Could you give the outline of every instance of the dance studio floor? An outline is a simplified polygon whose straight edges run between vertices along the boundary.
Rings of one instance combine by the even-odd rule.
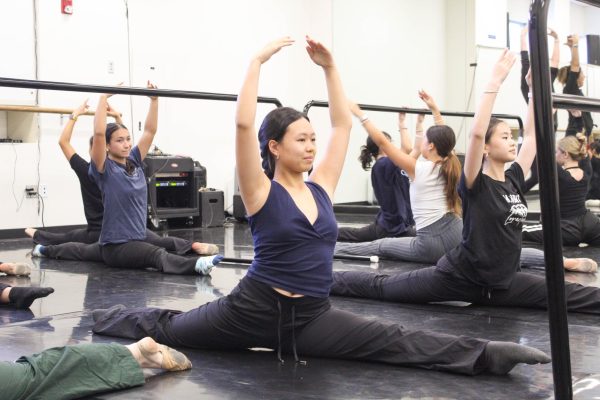
[[[289,355],[284,366],[279,365],[275,353],[266,351],[224,352],[183,349],[194,364],[193,370],[150,378],[145,386],[125,391],[96,395],[94,399],[410,399],[545,399],[554,397],[551,365],[519,366],[506,376],[483,375],[472,377],[371,363],[308,358],[308,366],[296,366]],[[54,287],[56,291],[47,298],[35,302],[30,311],[16,311],[0,307],[0,360],[14,360],[20,355],[33,353],[49,347],[80,343],[127,342],[121,339],[92,335],[90,310],[121,303],[129,307],[151,306],[187,310],[227,294],[245,273],[246,265],[227,265],[215,269],[210,277],[164,275],[151,271],[136,271],[107,268],[100,264],[49,260],[30,259],[31,241],[22,239],[0,241],[0,260],[32,262],[35,268],[30,278],[0,277],[0,281],[15,285],[37,285]],[[546,310],[480,307],[461,305],[410,305],[333,297],[333,306],[373,318],[383,318],[413,329],[425,329],[522,343],[550,352]],[[600,372],[600,316],[570,314],[569,320],[572,373],[575,382]],[[218,244],[228,257],[251,258],[251,236],[247,224],[234,222],[220,228],[171,230],[167,234]],[[351,261],[334,261],[335,270],[378,270],[392,273],[420,268],[417,264],[383,261],[377,265]],[[600,286],[596,275],[568,273],[566,279],[587,285]],[[568,248],[565,255],[600,258],[600,250],[588,248]],[[367,223],[373,216],[339,215],[340,223]],[[585,398],[583,393],[575,398]]]

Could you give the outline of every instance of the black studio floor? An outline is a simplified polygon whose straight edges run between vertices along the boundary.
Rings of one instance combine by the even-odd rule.
[[[273,352],[219,352],[184,349],[195,367],[190,371],[166,374],[150,378],[145,386],[124,391],[95,395],[94,399],[389,399],[542,399],[554,398],[551,365],[517,367],[506,377],[486,375],[472,377],[371,363],[308,358],[308,366],[295,366],[292,358],[282,367]],[[215,269],[210,277],[164,275],[156,272],[112,269],[93,263],[30,259],[31,241],[22,239],[0,241],[0,260],[30,262],[36,267],[30,278],[0,277],[0,281],[15,285],[53,286],[56,291],[49,297],[35,302],[30,311],[15,311],[0,307],[0,360],[14,360],[20,355],[38,352],[48,347],[91,342],[129,342],[91,334],[91,310],[121,303],[129,307],[155,306],[173,309],[187,310],[227,294],[245,273],[245,265],[230,265]],[[332,303],[337,307],[373,318],[384,318],[412,329],[426,329],[522,343],[550,352],[546,310],[541,310],[439,305],[407,305],[356,299],[332,298]],[[600,316],[570,314],[569,319],[572,372],[574,382],[600,373]],[[226,256],[248,258],[252,256],[252,241],[247,224],[234,222],[220,228],[172,230],[167,234],[218,244]],[[421,267],[417,264],[383,261],[377,265],[351,261],[334,261],[336,270],[372,268],[387,272],[405,271]],[[600,259],[600,248],[568,248],[564,254]],[[566,279],[598,287],[600,282],[595,275],[568,273]],[[339,215],[340,223],[361,224],[370,221],[373,216]],[[598,398],[579,393],[575,398]]]

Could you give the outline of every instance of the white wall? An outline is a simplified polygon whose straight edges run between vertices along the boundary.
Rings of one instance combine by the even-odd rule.
[[[150,78],[163,88],[236,94],[239,89],[250,56],[269,40],[284,35],[292,35],[299,43],[279,53],[263,67],[259,95],[279,98],[286,105],[301,108],[310,99],[326,100],[326,91],[321,71],[307,59],[302,42],[304,34],[311,34],[333,49],[349,97],[359,102],[386,105],[422,107],[416,91],[422,87],[429,91],[443,108],[458,111],[471,110],[499,50],[475,47],[475,0],[372,0],[367,3],[359,0],[232,0],[219,2],[206,0],[112,0],[75,2],[73,16],[62,15],[58,2],[37,0],[37,44],[34,43],[33,0],[13,2],[0,0],[0,38],[5,54],[10,54],[0,66],[0,76],[34,78],[36,58],[38,79],[114,85],[122,80],[126,85],[141,86]],[[65,119],[58,115],[42,115],[39,120],[40,142],[0,146],[0,186],[4,187],[0,210],[0,230],[43,225],[37,200],[23,199],[25,185],[41,183],[47,185],[49,194],[45,201],[44,223],[48,226],[85,224],[77,180],[60,151],[57,141]],[[190,155],[208,168],[208,185],[225,191],[226,207],[231,204],[234,162],[233,145],[235,103],[174,99],[160,99],[159,131],[154,143],[168,153]],[[362,171],[356,159],[366,136],[359,123],[355,123],[345,169],[335,198],[336,202],[367,200],[367,172]],[[124,119],[134,136],[139,139],[138,125],[144,121],[148,100],[140,97],[116,96],[111,101],[124,115]],[[525,107],[518,90],[518,69],[516,65],[498,101],[497,113],[522,113]],[[87,97],[94,108],[97,94],[39,91],[39,105],[73,108]],[[91,117],[82,117],[78,122],[72,141],[77,150],[87,158],[87,142],[92,126]],[[35,104],[35,91],[0,88],[0,103]],[[323,150],[329,129],[327,110],[315,108],[309,112]],[[383,129],[397,136],[395,114],[370,113],[370,117]],[[528,0],[506,0],[506,9],[527,14]],[[470,119],[448,119],[463,141]],[[586,27],[599,26],[591,13],[584,13]],[[258,123],[273,106],[260,105],[257,117]],[[467,106],[473,73],[475,84],[471,101]],[[476,69],[467,66],[476,61]]]
[[[370,1],[367,6],[362,0],[333,0],[333,38],[335,54],[339,64],[348,97],[359,103],[393,106],[425,107],[416,93],[423,87],[443,103],[446,93],[444,69],[446,54],[444,37],[446,26],[445,14],[446,2],[438,0],[404,1],[386,0]],[[366,139],[366,135],[359,122],[355,122],[344,170],[336,194],[336,202],[362,201],[367,199],[368,172],[362,171],[357,158]],[[382,129],[388,132],[398,143],[397,114],[369,112],[370,118]],[[409,126],[414,130],[414,116],[408,116]],[[326,110],[322,109],[314,112],[318,117],[325,116]],[[324,100],[324,94],[319,97]]]

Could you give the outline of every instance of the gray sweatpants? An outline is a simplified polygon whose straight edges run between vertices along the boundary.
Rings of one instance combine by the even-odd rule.
[[[441,219],[426,227],[418,230],[416,237],[407,237],[385,238],[369,242],[356,243],[344,242],[336,242],[335,255],[354,255],[371,256],[375,255],[387,259],[434,264],[446,253],[460,244],[462,237],[463,220],[453,214],[447,214]],[[545,264],[543,251],[532,248],[523,248],[521,255],[521,268],[543,268]]]

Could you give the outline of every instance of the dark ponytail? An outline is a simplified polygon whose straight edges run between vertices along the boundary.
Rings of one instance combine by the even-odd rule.
[[[443,159],[437,162],[440,166],[440,174],[446,182],[444,190],[448,210],[453,213],[460,216],[461,212],[461,203],[457,188],[461,173],[461,165],[454,151],[456,140],[455,134],[451,127],[444,125],[434,125],[429,128],[426,133],[428,142],[434,145],[438,155]]]
[[[361,147],[361,153],[358,158],[361,163],[363,170],[368,170],[371,166],[374,158],[376,158],[379,154],[380,150],[376,143],[370,138],[372,137],[367,137],[366,144]],[[387,138],[387,139],[391,141],[391,136],[386,132],[382,132]]]
[[[258,134],[261,158],[262,158],[262,168],[269,179],[273,179],[275,170],[275,159],[269,148],[268,144],[270,140],[274,140],[278,142],[282,140],[289,125],[298,120],[304,118],[309,121],[308,117],[303,113],[289,107],[280,107],[268,113],[265,117],[259,129]]]

